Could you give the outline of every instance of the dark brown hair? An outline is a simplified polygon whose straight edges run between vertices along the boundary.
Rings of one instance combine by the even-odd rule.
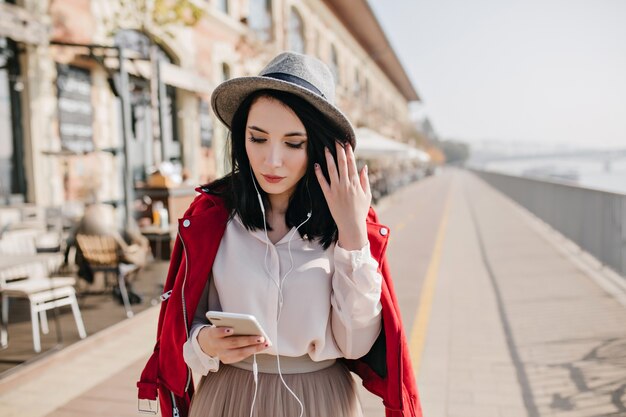
[[[259,90],[247,97],[233,116],[230,146],[232,172],[205,186],[214,194],[222,196],[230,213],[230,219],[237,213],[248,230],[263,229],[265,220],[259,206],[248,157],[245,148],[247,119],[252,104],[262,96],[277,100],[293,110],[304,126],[308,137],[306,148],[308,159],[306,173],[298,183],[292,196],[285,216],[288,227],[298,226],[305,220],[310,210],[312,218],[299,228],[300,236],[309,240],[319,239],[320,244],[326,249],[337,240],[337,226],[330,212],[314,171],[314,164],[319,163],[328,182],[328,173],[324,148],[329,147],[336,164],[336,153],[335,142],[339,141],[344,146],[349,144],[347,137],[342,131],[325,117],[313,106],[304,100],[289,93],[273,90]],[[259,186],[259,192],[267,208],[270,204],[266,194]]]

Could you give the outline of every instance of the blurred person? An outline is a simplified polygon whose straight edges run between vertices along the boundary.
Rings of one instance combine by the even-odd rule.
[[[165,285],[155,349],[138,382],[139,399],[156,400],[158,390],[161,415],[205,417],[300,416],[356,417],[363,415],[350,370],[362,377],[365,387],[382,398],[389,416],[421,416],[417,391],[385,253],[389,229],[379,224],[372,207],[367,167],[357,171],[353,149],[357,143],[351,123],[333,103],[335,86],[330,69],[316,58],[291,52],[278,55],[257,76],[236,78],[223,82],[213,92],[211,102],[215,114],[230,129],[231,173],[203,187],[179,223],[179,231]],[[214,326],[204,316],[208,310],[253,314],[269,336],[234,336],[232,328]],[[203,375],[195,393],[190,371]]]
[[[142,267],[146,265],[151,255],[149,240],[141,234],[137,226],[124,229],[118,229],[114,208],[109,204],[94,203],[86,207],[84,214],[70,237],[66,257],[67,257],[71,246],[76,246],[76,255],[75,262],[78,267],[78,275],[91,285],[94,281],[94,274],[84,257],[80,248],[76,243],[76,234],[112,236],[117,245],[121,263]],[[141,302],[142,297],[132,290],[131,283],[127,283],[130,301],[133,305]],[[114,295],[121,304],[121,297],[118,287],[114,287]]]

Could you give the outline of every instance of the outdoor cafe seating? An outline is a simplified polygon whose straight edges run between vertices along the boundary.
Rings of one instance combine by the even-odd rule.
[[[134,315],[131,304],[141,302],[141,296],[132,290],[131,281],[146,263],[149,244],[135,239],[127,239],[115,230],[111,209],[103,205],[92,205],[81,218],[72,217],[72,224],[67,224],[63,210],[34,208],[29,206],[28,216],[22,208],[0,207],[0,339],[0,344],[4,349],[9,344],[9,316],[17,317],[18,323],[21,315],[30,313],[33,346],[34,352],[40,352],[46,340],[41,338],[41,334],[49,334],[48,317],[53,317],[57,328],[58,337],[62,338],[59,326],[59,316],[56,309],[69,305],[80,339],[87,337],[85,327],[76,295],[99,293],[99,285],[102,281],[93,281],[94,274],[104,278],[104,292],[110,292],[123,306],[126,318]],[[85,266],[92,276],[87,277],[82,273]],[[27,301],[17,304],[18,299]]]
[[[84,259],[93,273],[100,272],[104,274],[105,278],[114,277],[128,318],[134,315],[131,306],[131,302],[127,286],[129,279],[139,271],[141,267],[135,264],[123,262],[121,248],[118,242],[112,235],[94,234],[84,234],[80,233],[76,235],[76,241]]]
[[[76,278],[68,276],[58,277],[52,275],[58,271],[63,261],[63,256],[60,251],[60,235],[56,232],[47,230],[44,223],[34,215],[26,217],[22,211],[12,208],[3,208],[0,241],[0,298],[1,302],[0,343],[2,347],[6,347],[9,341],[8,326],[11,299],[23,299],[28,301],[30,313],[34,352],[41,352],[40,332],[47,335],[49,331],[47,312],[62,306],[70,306],[75,320],[80,339],[87,337],[75,291]],[[38,212],[31,207],[30,213]]]
[[[41,352],[40,331],[47,335],[49,331],[46,311],[67,305],[71,307],[80,338],[86,338],[86,333],[76,296],[74,286],[76,280],[72,277],[49,277],[46,265],[48,261],[44,258],[30,255],[0,255],[0,291],[2,299],[2,324],[0,332],[0,341],[3,347],[8,344],[9,302],[10,298],[23,298],[29,300],[33,339],[33,347],[35,352]]]

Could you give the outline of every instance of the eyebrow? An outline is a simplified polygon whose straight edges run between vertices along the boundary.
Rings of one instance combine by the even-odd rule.
[[[290,132],[284,135],[284,137],[294,137],[296,136],[307,137],[306,133],[295,131],[297,132]],[[261,128],[256,126],[248,126],[248,129],[253,130],[255,130],[266,134],[270,134],[268,132]]]

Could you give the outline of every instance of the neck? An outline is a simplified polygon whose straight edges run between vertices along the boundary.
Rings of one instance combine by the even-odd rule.
[[[284,217],[288,208],[289,202],[289,195],[270,195],[268,196],[271,207],[270,211],[274,215],[279,215]]]

